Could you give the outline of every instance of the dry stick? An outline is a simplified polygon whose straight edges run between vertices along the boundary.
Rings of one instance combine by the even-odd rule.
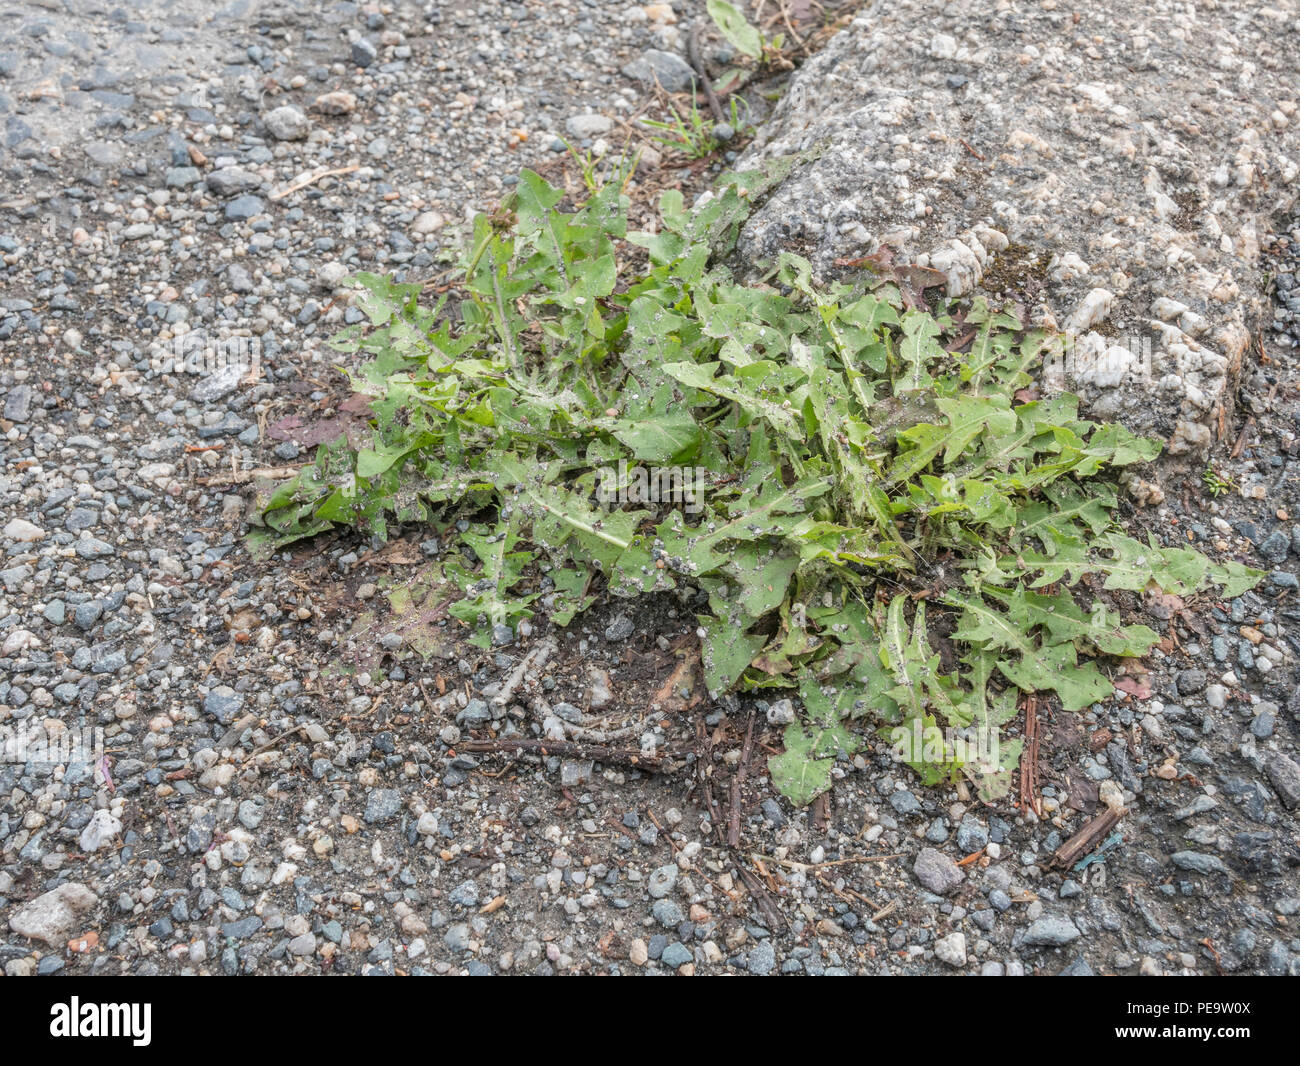
[[[247,728],[258,720],[257,715],[251,713],[243,715],[230,726],[219,740],[216,747],[218,751],[232,746]]]
[[[1108,834],[1127,812],[1126,807],[1110,808],[1088,821],[1084,826],[1057,849],[1053,856],[1052,864],[1061,867],[1068,867],[1073,865],[1082,857],[1093,850]]]
[[[436,716],[440,713],[436,708],[434,699],[429,692],[424,678],[419,678],[418,683],[419,687],[423,695],[430,713]]]
[[[608,815],[605,820],[608,825],[624,836],[631,840],[636,841],[637,837],[630,829],[622,825],[613,815]],[[594,837],[597,834],[589,834]]]
[[[785,921],[767,889],[753,872],[744,867],[722,828],[722,814],[714,797],[709,772],[712,766],[712,742],[703,719],[696,719],[696,772],[702,800],[719,845],[726,848],[735,862],[736,872],[770,929],[779,936],[788,928]],[[735,898],[733,894],[715,885],[730,898]],[[662,830],[654,816],[650,813],[651,820]],[[733,812],[738,808],[733,804]]]
[[[726,124],[726,118],[720,103],[712,86],[710,77],[699,53],[698,30],[698,24],[693,24],[688,34],[687,45],[688,58],[704,89],[711,110],[717,123]]]
[[[786,930],[787,924],[767,890],[755,873],[737,863],[736,870],[773,934],[782,935]]]
[[[877,922],[882,918],[891,914],[897,909],[898,903],[896,899],[891,901],[882,908],[873,914],[871,918],[871,922]]]
[[[674,855],[680,850],[679,845],[672,839],[671,835],[658,820],[652,810],[647,809],[647,816],[668,843]]]
[[[247,767],[256,757],[306,728],[307,723],[301,723],[255,749],[243,763],[241,767]]]
[[[789,15],[786,0],[779,0],[781,17],[786,27],[799,49],[806,54],[810,51],[807,45],[797,32]]]
[[[278,201],[305,187],[309,186],[326,177],[335,176],[351,173],[360,169],[359,165],[352,165],[340,168],[328,169],[318,172],[314,172],[302,177],[289,186],[281,190],[272,191],[268,198],[273,201]]]
[[[829,874],[821,871],[815,871],[814,875],[818,881],[834,894],[839,897],[863,903],[876,911],[881,910],[880,905],[861,892],[846,886],[838,889],[831,880]]]
[[[736,775],[732,778],[727,845],[732,848],[738,847],[740,842],[740,819],[743,787],[747,774],[753,746],[754,712],[751,708],[748,717],[747,730]]]
[[[697,719],[696,725],[697,733],[697,745],[700,749],[697,761],[697,767],[702,795],[710,821],[720,844],[726,845],[721,826],[722,820],[713,796],[710,773],[712,766],[712,746],[707,731],[707,727],[702,719]]]
[[[1041,803],[1037,790],[1039,744],[1037,714],[1037,697],[1033,694],[1026,696],[1025,709],[1025,741],[1021,764],[1020,800],[1022,809],[1032,809],[1037,817],[1041,817],[1042,812]]]
[[[751,858],[766,863],[770,863],[798,871],[816,870],[844,865],[893,860],[903,858],[903,853],[894,853],[876,856],[857,856],[835,860],[828,860],[821,863],[804,863],[793,860],[783,859],[752,853]]]
[[[819,831],[824,830],[829,821],[829,792],[823,792],[815,799],[812,810],[812,818],[814,825]]]
[[[529,668],[535,665],[539,670],[556,649],[556,645],[550,642],[543,642],[529,652],[523,659],[509,677],[502,689],[492,700],[495,705],[501,707],[507,706],[524,679]]]
[[[247,470],[237,470],[222,474],[194,479],[197,484],[206,486],[216,484],[241,484],[259,477],[263,477],[279,479],[293,477],[299,472],[298,468],[282,467],[278,468],[259,468]]]
[[[261,754],[280,744],[287,739],[299,733],[311,725],[313,721],[307,721],[289,729],[256,748],[241,765],[241,769],[248,766]],[[331,717],[325,719],[325,723],[331,723],[344,716],[344,711],[340,710],[335,712]],[[372,713],[381,702],[378,697],[366,713]]]
[[[685,753],[670,749],[649,755],[639,749],[617,749],[599,745],[589,745],[570,742],[533,739],[502,738],[497,740],[464,742],[457,746],[463,751],[478,753],[524,752],[589,759],[602,762],[623,764],[653,772],[666,768],[665,760],[683,757]]]
[[[575,725],[567,722],[562,723],[567,737],[575,741],[591,743],[608,744],[614,741],[625,739],[639,733],[643,733],[652,720],[654,716],[618,728],[602,730]]]
[[[1229,458],[1235,460],[1239,458],[1244,450],[1250,433],[1254,427],[1255,421],[1253,415],[1248,417],[1234,445],[1229,454]]]

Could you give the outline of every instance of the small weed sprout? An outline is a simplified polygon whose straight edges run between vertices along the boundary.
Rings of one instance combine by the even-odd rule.
[[[1207,493],[1212,497],[1216,498],[1226,494],[1232,490],[1233,486],[1231,481],[1221,476],[1212,465],[1207,465],[1202,476],[1202,482]]]

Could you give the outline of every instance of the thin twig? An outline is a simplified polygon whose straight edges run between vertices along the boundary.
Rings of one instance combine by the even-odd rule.
[[[327,177],[351,173],[360,169],[359,165],[352,165],[344,167],[322,170],[305,175],[284,189],[271,191],[268,198],[273,201],[278,201]]]
[[[903,857],[903,853],[894,853],[876,856],[856,856],[834,860],[828,860],[821,863],[805,863],[787,859],[780,859],[770,856],[766,856],[753,853],[750,858],[766,863],[770,863],[801,872],[829,868],[845,865],[895,860]]]
[[[770,894],[754,872],[737,863],[736,869],[738,874],[767,924],[770,931],[778,935],[785,932],[787,925]]]
[[[1239,459],[1247,443],[1249,435],[1255,424],[1254,416],[1248,416],[1229,454],[1229,458],[1234,460]]]
[[[727,842],[729,847],[738,847],[740,842],[740,820],[743,788],[748,771],[749,764],[752,753],[755,714],[752,708],[749,713],[746,734],[737,772],[732,781]]]
[[[1031,694],[1026,696],[1025,705],[1024,747],[1021,762],[1020,801],[1022,809],[1032,809],[1039,818],[1042,814],[1041,799],[1038,794],[1038,770],[1039,740],[1037,714],[1037,695]]]
[[[898,903],[896,899],[891,901],[872,915],[870,920],[874,923],[891,914],[897,909]]]
[[[557,647],[554,643],[547,641],[532,649],[521,661],[509,677],[499,693],[491,700],[495,705],[501,707],[507,706],[522,682],[529,668],[535,665],[539,670]]]
[[[302,723],[280,734],[276,737],[255,749],[243,763],[244,767],[248,766],[256,757],[306,728],[307,723]]]
[[[687,36],[687,48],[688,58],[705,92],[709,106],[717,123],[726,123],[726,118],[717,96],[712,86],[708,71],[699,53],[698,24],[692,24]]]
[[[1081,828],[1055,851],[1051,864],[1058,867],[1072,867],[1078,860],[1091,851],[1104,839],[1127,812],[1125,807],[1110,808],[1088,821]]]
[[[246,470],[235,470],[212,476],[196,478],[194,483],[205,486],[219,484],[240,484],[262,477],[274,479],[283,479],[295,476],[299,472],[298,468],[284,467],[277,468],[257,468]]]
[[[704,721],[697,718],[697,769],[702,795],[707,813],[719,843],[725,845],[725,839],[723,835],[721,813],[717,808],[712,790],[712,745]]]
[[[674,750],[657,751],[652,755],[637,749],[619,749],[598,745],[540,739],[499,738],[494,740],[463,742],[457,746],[461,751],[477,753],[499,753],[520,752],[588,759],[608,763],[619,763],[650,771],[666,770],[668,760],[683,757],[685,753]]]

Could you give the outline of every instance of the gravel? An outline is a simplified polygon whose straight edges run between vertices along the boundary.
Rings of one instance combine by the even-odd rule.
[[[628,77],[652,86],[657,84],[669,92],[682,92],[691,88],[696,76],[690,65],[681,55],[656,49],[647,49],[641,55],[622,67],[622,73]]]

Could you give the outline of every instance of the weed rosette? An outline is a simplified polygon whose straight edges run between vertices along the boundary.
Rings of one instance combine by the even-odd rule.
[[[420,305],[421,285],[361,274],[357,301],[369,320],[333,338],[333,348],[354,356],[352,422],[263,503],[255,543],[268,548],[346,525],[383,540],[399,525],[436,523],[451,546],[441,571],[462,593],[450,612],[486,647],[494,631],[543,611],[562,627],[602,595],[629,599],[677,589],[694,592],[706,684],[714,697],[731,690],[798,696],[804,714],[785,728],[783,753],[768,760],[773,783],[797,805],[830,788],[835,760],[852,755],[878,731],[928,785],[968,777],[986,802],[1007,794],[1021,743],[1006,736],[1022,694],[1041,694],[1073,712],[1110,696],[1106,667],[1117,658],[1143,656],[1159,639],[1147,626],[1125,623],[1106,593],[1154,589],[1185,596],[1212,585],[1231,598],[1258,582],[1261,572],[1124,532],[1115,519],[1118,472],[1156,458],[1160,444],[1081,417],[1073,394],[1038,395],[1032,372],[1064,342],[978,300],[928,307],[903,276],[884,267],[849,283],[815,284],[807,261],[784,253],[761,282],[739,284],[725,265],[749,208],[781,175],[731,175],[693,211],[671,190],[660,198],[658,232],[628,232],[621,184],[600,187],[578,211],[560,211],[562,192],[527,170],[499,212],[479,217],[460,259],[459,301]],[[662,481],[665,471],[690,471],[692,494],[610,491],[610,470]]]

